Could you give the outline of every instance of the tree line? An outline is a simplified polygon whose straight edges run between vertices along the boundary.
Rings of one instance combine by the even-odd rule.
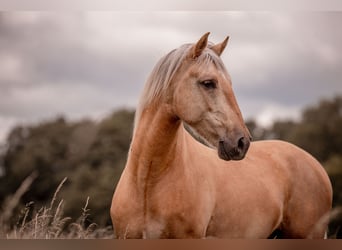
[[[0,178],[0,209],[7,197],[15,192],[26,177],[35,172],[37,176],[31,187],[23,196],[21,200],[21,207],[34,200],[34,206],[38,208],[51,200],[56,188],[64,177],[68,178],[61,190],[60,195],[65,201],[65,214],[73,218],[77,218],[85,202],[89,196],[89,220],[100,225],[110,225],[109,211],[113,192],[122,172],[126,159],[132,135],[134,110],[122,109],[116,111],[101,121],[84,120],[72,122],[60,117],[34,125],[19,125],[13,128],[7,138],[4,150],[0,156],[3,174]],[[275,139],[285,140],[295,144],[312,154],[321,162],[327,171],[332,182],[334,193],[333,207],[342,207],[342,95],[329,99],[325,99],[303,110],[299,121],[288,120],[276,121],[268,128],[261,127],[253,120],[246,121],[254,140]],[[330,226],[330,232],[336,232],[342,223],[342,217],[336,216]],[[13,218],[12,224],[16,223],[17,218]]]

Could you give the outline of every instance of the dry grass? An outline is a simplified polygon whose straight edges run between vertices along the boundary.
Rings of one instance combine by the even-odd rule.
[[[64,204],[64,200],[62,199],[58,200],[58,194],[67,178],[64,178],[57,188],[48,207],[43,206],[43,207],[36,211],[32,211],[32,206],[33,202],[28,203],[22,210],[15,226],[10,226],[10,221],[13,220],[15,210],[19,204],[23,194],[29,190],[30,186],[36,177],[37,175],[33,173],[25,179],[14,195],[7,198],[2,207],[0,215],[0,238],[15,239],[83,239],[106,238],[112,238],[113,233],[111,227],[104,228],[100,228],[94,223],[87,225],[88,211],[89,197],[88,197],[84,206],[81,210],[81,215],[75,222],[69,217],[65,217],[63,212]]]

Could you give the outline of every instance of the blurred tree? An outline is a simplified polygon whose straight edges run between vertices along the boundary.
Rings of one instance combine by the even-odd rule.
[[[96,167],[109,162],[117,164],[121,164],[126,161],[126,157],[128,150],[130,141],[132,136],[134,113],[130,111],[124,110],[119,110],[110,116],[106,118],[98,124],[98,129],[96,137],[90,148],[88,153],[86,157],[85,156],[85,161],[89,162],[91,166]]]
[[[35,170],[39,176],[36,181],[40,186],[33,185],[31,191],[26,194],[27,199],[43,200],[47,199],[55,187],[59,180],[56,180],[55,174],[68,167],[66,162],[67,144],[67,139],[70,135],[70,127],[61,116],[54,121],[41,124],[34,127],[29,127],[19,126],[13,129],[8,138],[7,145],[7,151],[4,157],[3,162],[5,174],[1,179],[2,184],[0,190],[1,202],[9,191],[14,192],[23,180]]]
[[[113,193],[125,164],[128,151],[131,139],[133,127],[134,112],[126,110],[119,110],[103,120],[97,125],[96,134],[91,142],[87,147],[87,151],[83,155],[82,160],[75,171],[69,173],[68,186],[61,191],[61,196],[68,200],[74,201],[66,204],[65,210],[67,215],[74,216],[79,213],[81,208],[89,195],[90,199],[89,208],[91,209],[89,218],[99,224],[103,225],[111,223],[109,213]]]
[[[295,128],[289,138],[290,141],[292,141],[312,154],[319,160],[322,162],[328,161],[330,157],[342,154],[342,130],[340,129],[342,126],[342,96],[338,96],[330,100],[322,100],[319,105],[310,107],[304,110],[301,123]]]
[[[38,172],[38,177],[22,200],[23,204],[33,200],[38,207],[50,201],[59,183],[65,177],[69,177],[62,190],[61,196],[66,202],[65,211],[66,215],[77,219],[88,196],[90,197],[90,208],[93,209],[92,218],[98,224],[109,223],[109,207],[115,186],[120,176],[125,163],[132,132],[134,112],[127,110],[118,110],[99,123],[95,123],[89,120],[85,120],[73,123],[67,121],[62,117],[33,126],[18,126],[13,129],[8,137],[6,148],[3,158],[4,174],[0,179],[1,183],[0,190],[0,205],[9,194],[13,194],[27,176],[34,171]]]

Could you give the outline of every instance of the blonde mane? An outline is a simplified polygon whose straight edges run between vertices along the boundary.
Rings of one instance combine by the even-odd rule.
[[[134,121],[134,128],[133,135],[137,127],[141,114],[146,107],[152,103],[152,101],[159,100],[163,97],[167,89],[169,88],[172,81],[173,77],[180,67],[183,61],[186,57],[190,48],[191,48],[193,44],[185,44],[177,49],[173,50],[159,60],[148,77],[137,108]],[[196,63],[200,65],[206,65],[209,63],[213,63],[220,70],[228,74],[222,61],[210,48],[213,45],[210,43],[207,48],[201,56],[196,59]]]

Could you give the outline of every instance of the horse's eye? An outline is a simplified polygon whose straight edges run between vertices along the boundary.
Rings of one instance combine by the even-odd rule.
[[[204,80],[206,81],[202,81],[199,83],[207,89],[215,89],[216,87],[216,82],[213,80]]]

